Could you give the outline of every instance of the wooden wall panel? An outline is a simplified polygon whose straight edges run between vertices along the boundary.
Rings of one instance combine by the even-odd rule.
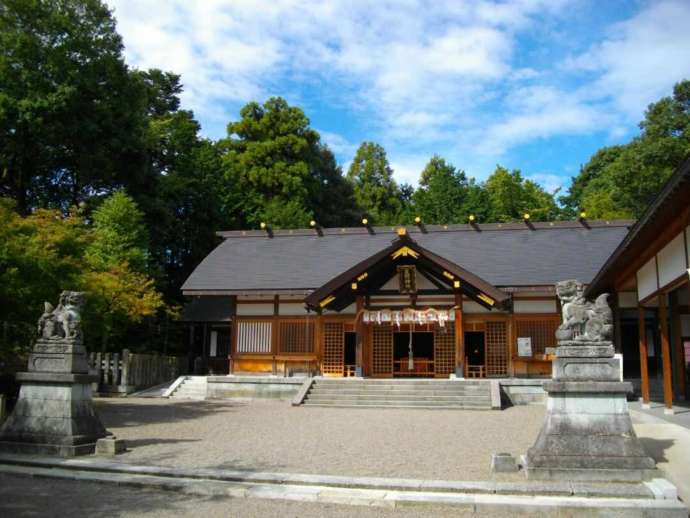
[[[325,376],[344,376],[344,324],[341,322],[325,322],[323,328],[323,349],[322,372]]]
[[[393,372],[393,331],[391,325],[374,325],[372,329],[372,374],[375,376],[392,376]]]
[[[435,375],[439,377],[446,377],[455,372],[455,365],[456,360],[455,355],[455,335],[454,326],[447,325],[443,328],[436,326],[434,334],[434,361]]]
[[[486,372],[487,376],[506,376],[508,371],[508,361],[509,357],[508,350],[508,338],[506,322],[498,321],[490,321],[486,323],[485,339],[486,353]]]

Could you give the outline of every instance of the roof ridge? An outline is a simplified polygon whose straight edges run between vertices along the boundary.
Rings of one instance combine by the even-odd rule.
[[[629,227],[634,224],[634,220],[581,220],[573,221],[568,220],[564,221],[491,223],[475,224],[424,225],[423,230],[415,224],[388,226],[377,226],[369,228],[363,226],[355,227],[324,227],[319,230],[324,235],[332,236],[341,235],[370,235],[372,230],[374,234],[396,234],[399,229],[404,227],[409,234],[460,232],[507,231],[578,229]],[[272,230],[273,237],[317,236],[317,231],[313,228],[298,228],[296,229],[280,229]],[[218,231],[217,235],[225,238],[232,237],[266,237],[267,233],[263,230],[251,229],[249,230],[240,230]]]

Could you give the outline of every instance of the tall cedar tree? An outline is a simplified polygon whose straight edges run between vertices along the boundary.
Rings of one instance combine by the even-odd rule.
[[[363,142],[359,147],[348,171],[348,179],[353,183],[355,199],[358,205],[369,218],[373,219],[373,224],[387,225],[400,223],[403,211],[402,194],[400,188],[393,178],[393,171],[389,164],[384,148],[380,145],[372,142]]]
[[[353,196],[327,147],[321,143],[319,133],[309,127],[309,120],[301,109],[289,106],[283,98],[271,98],[262,105],[250,102],[240,111],[241,119],[228,125],[228,137],[220,143],[225,176],[224,203],[230,213],[237,215],[237,225],[257,227],[263,221],[277,228],[293,228],[307,225],[312,218],[323,224],[346,224],[355,212]]]

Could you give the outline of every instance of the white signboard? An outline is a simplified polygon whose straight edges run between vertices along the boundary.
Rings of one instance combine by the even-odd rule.
[[[532,357],[531,337],[518,337],[517,342],[518,356],[523,357]]]

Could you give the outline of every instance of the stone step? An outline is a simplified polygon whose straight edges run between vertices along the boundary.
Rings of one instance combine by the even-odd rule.
[[[335,379],[319,379],[315,381],[316,384],[361,385],[375,385],[379,386],[386,385],[447,385],[482,386],[490,384],[490,380],[459,380],[437,379],[411,379],[403,378],[375,379],[348,379],[339,378]]]
[[[402,394],[388,395],[365,393],[344,394],[336,393],[326,393],[318,391],[309,393],[307,397],[310,399],[360,399],[383,400],[438,400],[461,401],[491,401],[490,395],[486,394],[469,396],[440,394],[430,395],[408,394]]]
[[[316,403],[305,401],[304,406],[313,407],[348,408],[403,408],[426,409],[481,410],[491,410],[491,406],[481,405],[454,404],[442,403],[437,404],[421,403],[417,404],[407,403],[389,402],[385,403],[381,402],[320,402]]]
[[[309,395],[305,401],[317,401],[321,402],[334,401],[343,401],[360,402],[362,401],[388,403],[386,402],[417,402],[421,403],[428,402],[437,402],[441,401],[483,405],[490,405],[490,398],[473,399],[446,397],[440,396],[424,398],[411,397],[389,398],[378,398],[367,396],[331,396]]]
[[[490,392],[487,390],[445,390],[441,389],[429,390],[419,390],[404,388],[398,388],[386,390],[380,390],[369,388],[356,389],[348,387],[343,389],[327,387],[312,387],[312,392],[317,392],[325,394],[375,394],[383,396],[408,395],[431,396],[441,395],[456,396],[464,396],[471,397],[487,395]]]

